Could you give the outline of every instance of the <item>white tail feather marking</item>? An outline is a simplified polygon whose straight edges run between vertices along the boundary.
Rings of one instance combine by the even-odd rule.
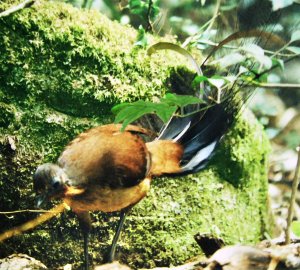
[[[184,166],[182,168],[183,171],[188,168],[192,168],[196,166],[201,162],[209,157],[215,148],[216,144],[217,144],[218,140],[215,141],[211,143],[207,146],[198,151],[196,155]]]

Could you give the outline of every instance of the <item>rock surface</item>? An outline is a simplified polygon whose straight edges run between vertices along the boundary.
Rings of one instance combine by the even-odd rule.
[[[0,260],[0,270],[38,270],[47,269],[47,268],[44,264],[37,260],[25,254],[14,254]]]

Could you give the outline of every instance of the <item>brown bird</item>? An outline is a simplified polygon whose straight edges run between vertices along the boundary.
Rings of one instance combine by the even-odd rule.
[[[80,226],[83,232],[84,240],[85,269],[88,269],[88,238],[91,227],[91,222],[89,211],[99,211],[108,212],[121,211],[119,223],[111,247],[109,255],[109,261],[113,261],[117,242],[128,210],[145,197],[150,188],[151,178],[164,175],[173,176],[184,175],[196,172],[204,168],[215,151],[217,145],[221,138],[231,125],[238,110],[237,106],[230,106],[230,98],[225,101],[207,108],[207,105],[198,105],[197,112],[185,117],[173,117],[162,129],[156,139],[150,142],[145,142],[141,135],[150,135],[151,131],[132,125],[127,126],[125,130],[121,132],[121,125],[111,124],[93,128],[81,134],[67,145],[56,164],[47,163],[38,167],[34,175],[34,187],[38,197],[38,206],[44,201],[56,198],[62,198],[78,216]]]

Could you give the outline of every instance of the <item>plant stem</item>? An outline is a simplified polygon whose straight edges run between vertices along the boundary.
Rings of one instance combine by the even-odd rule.
[[[221,0],[217,0],[216,6],[215,9],[213,16],[213,20],[211,20],[209,25],[206,30],[207,31],[209,31],[212,27],[214,23],[216,18],[218,15],[221,4]]]
[[[149,0],[147,14],[147,24],[146,31],[149,32],[153,32],[153,30],[151,22],[151,11],[153,3],[153,1],[151,0]]]
[[[60,204],[51,209],[50,211],[40,215],[34,219],[27,222],[21,225],[8,230],[0,234],[0,242],[2,242],[7,239],[11,238],[11,237],[19,235],[24,232],[34,228],[39,225],[45,222],[55,216],[64,211],[66,207],[64,203],[60,203]]]
[[[285,231],[285,245],[290,244],[290,229],[293,217],[294,206],[296,197],[296,194],[299,183],[300,177],[299,179],[300,161],[300,144],[297,149],[298,153],[298,158],[293,181],[291,198],[290,199],[290,203],[288,211],[287,223]]]
[[[255,85],[266,88],[287,88],[300,89],[300,84],[296,84],[280,83],[254,83]]]

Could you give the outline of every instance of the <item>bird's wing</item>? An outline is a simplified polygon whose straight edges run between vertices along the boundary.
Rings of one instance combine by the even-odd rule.
[[[75,186],[94,185],[113,188],[134,186],[144,179],[149,169],[150,163],[150,155],[142,138],[137,135],[127,131],[121,132],[117,125],[107,125],[94,128],[82,133],[69,143],[61,155],[58,161],[59,166],[63,168],[70,180],[70,184]],[[128,126],[130,131],[146,132],[143,128]]]
[[[125,130],[134,134],[142,134],[151,137],[156,137],[157,135],[154,131],[140,127],[141,126],[131,125],[127,125],[125,128]],[[107,124],[109,125],[104,125],[99,127],[99,129],[112,132],[118,132],[122,130],[122,125],[120,124]]]

